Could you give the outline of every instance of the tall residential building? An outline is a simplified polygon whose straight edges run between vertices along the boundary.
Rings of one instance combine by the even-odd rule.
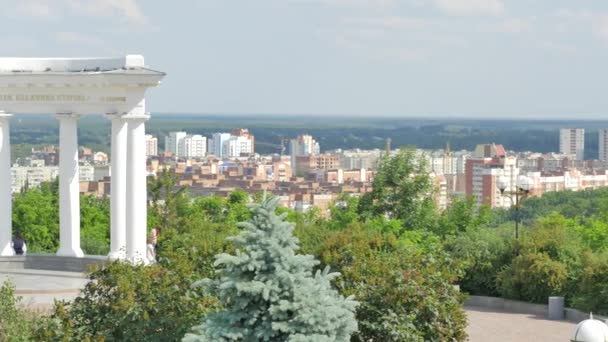
[[[502,176],[509,178],[510,185],[507,191],[515,190],[519,173],[519,169],[517,166],[517,159],[514,157],[508,157],[502,145],[487,144],[485,145],[478,145],[472,157],[466,159],[465,174],[465,192],[467,196],[474,196],[477,200],[478,204],[487,204],[493,207],[502,207],[507,208],[512,205],[509,198],[502,196],[497,186],[497,179]]]
[[[599,141],[598,139],[599,145],[599,155],[598,159],[602,161],[608,161],[608,129],[604,128],[599,130]]]
[[[300,155],[320,154],[320,148],[319,144],[312,136],[308,135],[300,135],[295,139],[290,140],[290,150],[291,154]]]
[[[340,156],[333,154],[320,154],[316,155],[313,154],[305,156],[296,156],[297,162],[296,161],[297,168],[295,171],[296,175],[301,176],[306,176],[310,171],[317,170],[325,170],[338,169],[340,166]]]
[[[296,156],[305,156],[313,154],[320,154],[320,148],[319,143],[315,141],[313,137],[309,135],[300,135],[295,139],[290,140],[290,146],[291,163],[292,169],[296,169]]]
[[[187,135],[183,140],[183,155],[178,154],[179,157],[197,158],[204,157],[207,151],[207,138],[200,135]]]
[[[169,152],[176,156],[183,154],[183,139],[187,136],[187,132],[170,132],[169,135],[165,139],[165,152]]]
[[[578,128],[566,128],[564,129],[560,129],[560,153],[565,154],[574,155],[577,160],[584,160],[584,129]]]
[[[146,151],[146,156],[154,156],[158,155],[158,139],[154,136],[150,135],[146,135],[145,137]]]
[[[210,153],[220,158],[224,157],[226,156],[223,149],[224,147],[224,143],[231,137],[230,133],[214,133],[209,141],[208,147],[209,153]]]
[[[240,156],[253,154],[253,144],[252,140],[247,137],[243,136],[231,136],[228,140],[224,141],[223,146],[223,151],[224,156],[231,157],[240,157]]]
[[[255,139],[254,135],[251,134],[247,128],[236,128],[238,129],[234,129],[230,132],[231,136],[241,137],[245,138],[250,141],[251,149],[250,154],[254,154],[255,152]]]

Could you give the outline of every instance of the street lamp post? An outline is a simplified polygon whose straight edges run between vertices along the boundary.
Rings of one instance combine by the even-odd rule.
[[[504,176],[500,176],[497,181],[497,186],[502,196],[510,198],[512,205],[515,209],[516,214],[515,223],[515,237],[517,240],[519,235],[518,231],[520,218],[519,215],[519,210],[521,207],[521,201],[527,198],[533,185],[533,180],[529,177],[523,175],[518,177],[516,186],[515,190],[506,190],[511,186],[509,178]]]

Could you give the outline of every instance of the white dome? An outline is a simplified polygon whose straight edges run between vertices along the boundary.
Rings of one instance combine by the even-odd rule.
[[[608,325],[601,321],[593,319],[593,315],[590,315],[590,319],[584,320],[578,324],[571,339],[572,342],[608,342]]]

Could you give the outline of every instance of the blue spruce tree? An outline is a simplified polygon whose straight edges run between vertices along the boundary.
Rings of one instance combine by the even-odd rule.
[[[351,298],[345,298],[332,288],[330,281],[340,274],[330,273],[328,267],[313,274],[313,269],[319,262],[309,255],[296,255],[300,242],[292,234],[293,224],[285,221],[285,214],[279,216],[274,213],[279,200],[275,197],[264,199],[260,205],[251,205],[252,219],[239,225],[245,229],[237,236],[230,238],[237,248],[235,255],[217,254],[215,263],[218,268],[218,280],[205,279],[199,282],[219,298],[224,305],[224,310],[208,315],[199,326],[193,328],[195,333],[186,335],[183,341],[308,341],[312,342],[337,341],[349,341],[351,334],[358,329],[354,314],[357,303]]]

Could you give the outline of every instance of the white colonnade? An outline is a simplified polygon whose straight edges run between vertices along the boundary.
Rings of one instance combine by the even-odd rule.
[[[164,73],[145,68],[143,57],[138,55],[130,55],[122,58],[84,58],[80,59],[34,58],[0,58],[0,257],[13,255],[11,244],[12,188],[10,144],[10,113],[29,113],[40,114],[55,113],[59,123],[59,192],[60,244],[57,256],[82,257],[83,252],[80,246],[80,202],[77,124],[80,116],[87,114],[102,114],[111,120],[111,242],[109,259],[125,259],[132,262],[146,262],[147,208],[147,177],[145,147],[145,123],[149,117],[145,110],[145,89],[159,85]]]
[[[11,246],[12,232],[11,234],[12,216],[12,190],[11,163],[10,132],[10,118],[12,115],[4,112],[0,112],[0,255],[4,256],[13,254],[13,250]]]

